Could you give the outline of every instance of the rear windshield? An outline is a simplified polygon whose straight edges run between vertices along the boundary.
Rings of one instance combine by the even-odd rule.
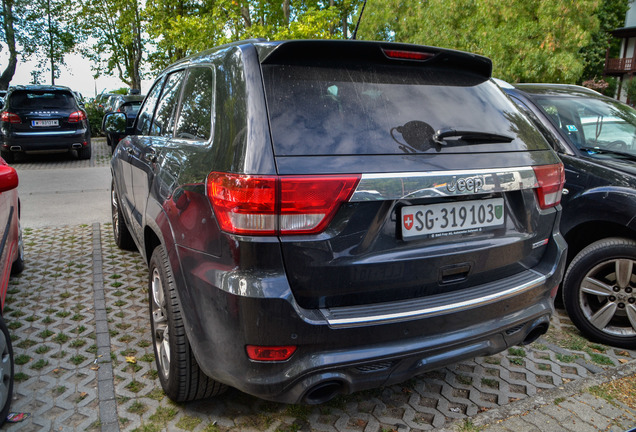
[[[293,65],[263,65],[263,74],[275,152],[277,156],[313,155],[436,153],[440,147],[432,139],[436,131],[447,128],[465,131],[494,133],[509,136],[513,141],[478,143],[453,140],[444,152],[517,151],[546,149],[547,145],[544,139],[495,84],[482,78],[456,71],[427,70],[422,68],[376,66],[363,69],[350,68],[312,67]]]
[[[73,109],[75,106],[74,98],[70,92],[64,91],[35,91],[17,90],[11,93],[10,106],[15,109],[28,108],[61,109]]]

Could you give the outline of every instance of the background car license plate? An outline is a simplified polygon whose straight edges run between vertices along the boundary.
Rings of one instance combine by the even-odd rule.
[[[408,206],[402,208],[401,229],[403,238],[407,239],[411,237],[426,235],[433,235],[438,236],[476,231],[480,231],[484,228],[500,226],[504,224],[504,205],[503,198],[492,198],[494,199],[464,201],[460,202],[434,204],[430,205]]]
[[[59,123],[57,119],[53,120],[32,120],[32,126],[37,127],[57,126],[59,125]]]

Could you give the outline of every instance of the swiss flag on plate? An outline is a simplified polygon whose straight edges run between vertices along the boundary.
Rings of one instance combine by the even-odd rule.
[[[412,214],[408,214],[403,216],[403,224],[406,229],[409,230],[413,227],[414,220]]]

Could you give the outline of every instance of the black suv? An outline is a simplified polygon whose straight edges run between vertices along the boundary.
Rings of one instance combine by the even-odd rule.
[[[91,159],[91,143],[90,128],[86,112],[79,104],[75,94],[71,89],[61,86],[50,86],[29,85],[11,87],[7,93],[3,110],[0,114],[0,155],[8,162],[12,162],[17,153],[59,153],[76,151],[79,159]]]
[[[576,326],[592,340],[629,349],[636,349],[636,111],[631,107],[593,91],[579,86],[551,84],[522,84],[514,86],[501,84],[520,106],[535,116],[546,137],[558,153],[565,166],[566,178],[563,201],[563,216],[560,228],[568,243],[568,268],[563,285],[563,299],[567,312]]]
[[[216,395],[229,385],[262,398],[286,402],[322,403],[339,394],[401,382],[420,373],[466,358],[495,353],[517,344],[530,343],[547,330],[565,261],[566,244],[558,230],[564,168],[543,137],[491,79],[491,60],[471,54],[414,45],[353,41],[251,41],[222,46],[178,62],[163,72],[152,86],[128,136],[119,143],[112,160],[112,211],[115,240],[121,247],[137,247],[149,264],[149,297],[152,334],[161,384],[169,397],[181,402]],[[107,114],[106,127],[124,133],[125,113]]]

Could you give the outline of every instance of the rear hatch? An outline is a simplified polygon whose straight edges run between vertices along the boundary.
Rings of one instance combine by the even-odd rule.
[[[260,49],[263,77],[278,174],[283,177],[309,174],[317,182],[327,175],[352,174],[360,179],[323,232],[314,235],[280,235],[287,276],[297,302],[306,308],[355,306],[417,298],[460,291],[479,285],[497,283],[534,267],[541,261],[555,225],[557,211],[549,202],[555,196],[535,186],[554,175],[558,160],[539,133],[490,79],[490,60],[469,54],[417,46],[375,43],[298,41],[278,45],[274,50]]]
[[[46,89],[48,90],[15,90],[11,93],[8,110],[19,117],[21,122],[12,123],[12,130],[16,132],[57,133],[76,130],[81,124],[80,119],[85,117],[79,109],[71,92],[63,90]]]

